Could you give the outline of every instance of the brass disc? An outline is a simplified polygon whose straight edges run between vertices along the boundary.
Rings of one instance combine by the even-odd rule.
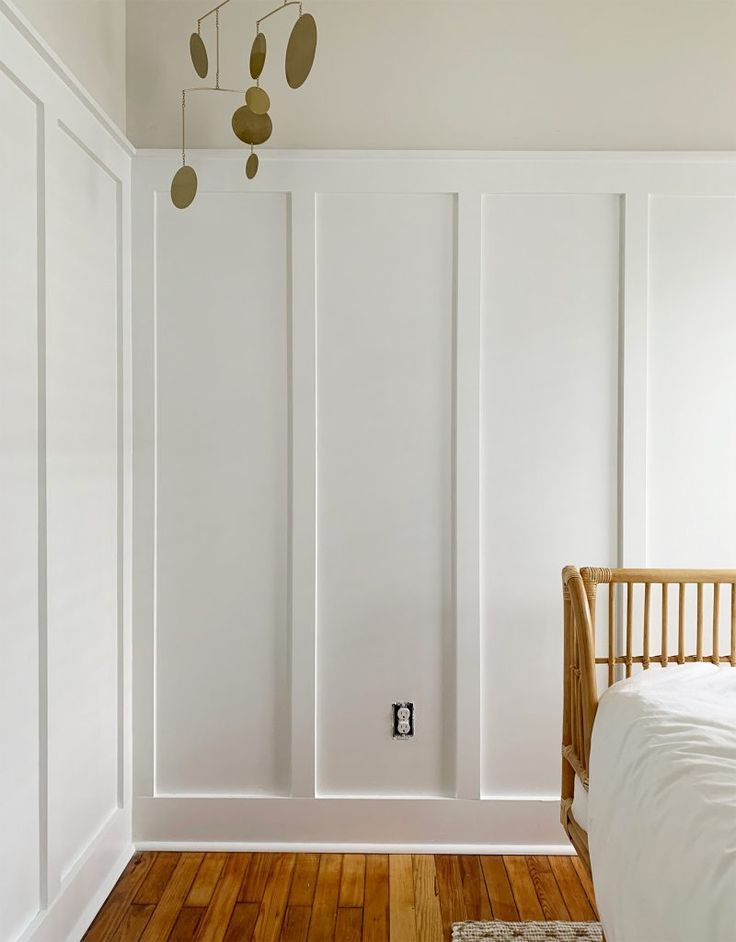
[[[252,153],[248,158],[246,162],[245,172],[248,179],[253,179],[258,171],[259,165],[259,158],[256,153]]]
[[[203,79],[207,76],[208,70],[208,57],[206,47],[199,33],[193,33],[190,38],[190,54],[193,66],[199,77]]]
[[[258,86],[252,86],[246,90],[245,99],[246,103],[253,113],[257,115],[262,115],[267,113],[270,107],[270,99],[266,91]]]
[[[254,114],[247,105],[243,105],[234,112],[232,119],[232,125],[235,135],[243,142],[250,145],[259,145],[268,140],[272,132],[272,122],[268,114],[260,115]]]
[[[197,190],[197,174],[191,166],[185,165],[178,169],[172,180],[171,189],[171,198],[173,203],[177,208],[182,209],[187,208],[195,198]]]
[[[250,56],[250,74],[253,79],[257,79],[262,72],[265,64],[267,47],[266,44],[266,38],[263,33],[258,32],[252,44]]]
[[[315,55],[317,42],[317,30],[316,23],[312,15],[307,13],[300,16],[297,20],[291,32],[287,46],[285,64],[285,70],[287,82],[291,88],[298,88],[305,82],[311,70]]]

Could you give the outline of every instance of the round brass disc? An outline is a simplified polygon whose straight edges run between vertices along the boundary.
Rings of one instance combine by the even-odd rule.
[[[246,90],[245,99],[246,103],[253,113],[257,115],[262,115],[267,113],[270,107],[270,99],[265,90],[257,86],[252,86]]]
[[[190,38],[190,54],[193,66],[199,77],[203,79],[207,76],[208,70],[208,56],[204,42],[198,33],[193,33]]]
[[[307,13],[300,16],[297,20],[291,32],[287,46],[285,64],[285,70],[287,82],[291,88],[298,88],[305,82],[311,70],[315,55],[317,42],[317,32],[316,23],[312,15]]]
[[[253,153],[247,158],[245,170],[247,179],[253,179],[258,171],[259,163],[259,158],[257,154]]]
[[[254,114],[247,105],[243,105],[234,112],[232,119],[232,125],[235,135],[243,142],[250,145],[259,145],[268,140],[272,132],[272,122],[268,114],[260,115]]]
[[[265,64],[267,47],[266,46],[266,38],[263,33],[258,32],[252,44],[249,64],[251,77],[256,80],[261,74]]]
[[[185,165],[178,169],[172,180],[171,189],[171,198],[173,203],[177,208],[182,209],[187,208],[195,198],[197,190],[197,174],[191,166]]]

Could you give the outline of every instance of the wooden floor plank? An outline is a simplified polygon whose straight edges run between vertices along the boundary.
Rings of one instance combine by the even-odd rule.
[[[443,925],[434,856],[426,855],[413,855],[412,859],[416,921],[416,925],[419,942],[443,942]]]
[[[187,897],[204,855],[200,853],[182,853],[172,874],[149,921],[141,938],[142,942],[159,942],[167,939],[176,921],[179,913]]]
[[[214,852],[206,854],[190,890],[186,903],[187,907],[205,907],[209,905],[216,885],[220,877],[227,858],[227,854]]]
[[[342,855],[334,854],[326,854],[321,856],[308,935],[308,942],[333,942],[334,938],[342,863]]]
[[[122,920],[117,927],[110,938],[118,942],[139,942],[142,935],[156,907],[152,904],[134,904],[130,905],[126,911]]]
[[[261,906],[257,903],[236,903],[231,916],[223,942],[251,942]]]
[[[288,902],[289,907],[312,907],[316,882],[319,866],[320,855],[315,853],[298,854]]]
[[[443,921],[443,931],[446,938],[450,938],[452,923],[461,922],[467,920],[467,914],[463,892],[461,873],[458,858],[452,855],[435,855],[435,864],[438,883],[440,903]]]
[[[504,856],[504,862],[507,872],[520,919],[524,921],[541,921],[545,919],[527,864],[526,858],[522,856]]]
[[[560,893],[558,885],[546,856],[530,856],[527,861],[528,867],[545,919],[550,920],[569,920],[570,916]]]
[[[205,911],[205,907],[185,905],[180,911],[167,942],[193,942]]]
[[[502,856],[482,856],[480,859],[494,919],[505,921],[516,921],[520,918]]]
[[[556,880],[566,907],[572,919],[578,921],[595,921],[597,917],[590,903],[570,858],[566,856],[549,857],[549,863]]]
[[[238,896],[238,902],[261,903],[266,885],[269,879],[271,870],[278,855],[270,853],[252,853]]]
[[[311,916],[311,906],[295,906],[289,905],[286,912],[280,942],[307,942],[307,938]]]
[[[279,937],[286,910],[296,859],[296,854],[292,853],[279,854],[272,868],[270,879],[266,886],[258,917],[253,935],[254,942],[277,942]]]
[[[173,852],[158,852],[148,873],[138,889],[133,901],[140,904],[158,904],[166,886],[177,865],[180,854]]]
[[[147,852],[134,855],[85,936],[85,942],[380,942],[447,942],[452,923],[468,919],[537,920],[549,919],[589,921],[597,919],[592,884],[585,869],[577,857],[440,855],[377,855]]]
[[[389,942],[389,874],[388,855],[367,855],[366,860],[366,869],[363,922],[363,942]]]
[[[113,937],[114,932],[124,916],[151,867],[155,859],[155,853],[139,853],[134,854],[84,937],[85,942],[106,942]]]
[[[586,893],[588,899],[593,909],[597,912],[597,906],[595,898],[594,890],[592,881],[587,869],[580,859],[576,856],[571,858],[573,866]]]
[[[410,855],[402,855],[394,854],[389,856],[389,903],[390,939],[405,942],[417,942],[416,928],[415,903],[412,859]]]
[[[343,858],[343,863],[339,899],[339,907],[362,907],[364,899],[364,889],[366,858],[364,854],[346,854]]]
[[[335,933],[335,942],[362,942],[362,923],[363,911],[361,907],[352,907],[350,908],[338,908],[337,915]]]
[[[243,853],[236,853],[229,856],[215,890],[210,903],[206,910],[197,934],[197,942],[223,942],[238,896],[249,861],[251,855]]]
[[[465,905],[468,919],[485,921],[492,918],[492,911],[484,877],[482,871],[479,857],[475,855],[460,855],[459,860]]]

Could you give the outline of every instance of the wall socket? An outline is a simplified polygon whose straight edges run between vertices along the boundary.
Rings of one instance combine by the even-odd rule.
[[[398,702],[392,704],[392,734],[394,739],[404,739],[413,738],[415,731],[415,719],[414,702]]]

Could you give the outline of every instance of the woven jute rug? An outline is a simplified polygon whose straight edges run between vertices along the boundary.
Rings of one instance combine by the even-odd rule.
[[[599,922],[509,922],[495,921],[493,922],[464,922],[453,925],[452,936],[453,942],[602,942],[602,932]]]

